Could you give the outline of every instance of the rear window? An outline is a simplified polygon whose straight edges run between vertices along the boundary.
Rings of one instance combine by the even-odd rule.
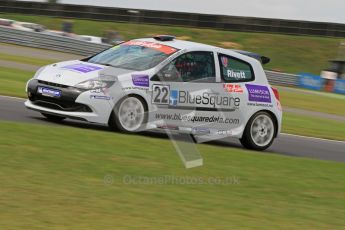
[[[221,54],[219,54],[219,62],[221,71],[222,79],[225,82],[242,82],[253,81],[254,79],[254,73],[252,68],[250,64],[244,61],[227,55]]]
[[[145,70],[152,68],[157,65],[171,55],[179,50],[178,49],[168,46],[153,42],[150,42],[133,40],[121,44],[111,48],[96,55],[88,60],[88,62],[100,64],[107,65],[119,68],[134,70],[140,71]]]

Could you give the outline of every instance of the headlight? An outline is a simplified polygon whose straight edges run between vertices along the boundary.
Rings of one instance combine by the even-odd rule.
[[[77,88],[88,90],[102,88],[108,88],[112,86],[115,82],[116,81],[112,81],[96,80],[89,80],[82,82],[74,86]]]

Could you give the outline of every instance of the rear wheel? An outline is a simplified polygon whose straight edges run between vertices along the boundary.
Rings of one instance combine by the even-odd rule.
[[[67,118],[63,117],[50,114],[44,113],[40,113],[49,120],[51,121],[58,122],[62,121],[63,120]]]
[[[114,111],[111,116],[109,121],[109,125],[112,129],[121,131],[129,133],[141,131],[142,126],[146,121],[146,112],[145,114],[146,109],[145,104],[142,99],[134,96],[129,96],[122,99],[115,107]]]
[[[276,130],[275,123],[272,117],[269,113],[265,112],[258,112],[249,120],[246,126],[245,130],[241,139],[240,140],[241,144],[246,148],[256,150],[264,150],[268,148],[273,142],[275,135]]]

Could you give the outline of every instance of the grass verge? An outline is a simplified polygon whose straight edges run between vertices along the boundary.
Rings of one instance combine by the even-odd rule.
[[[338,115],[345,116],[345,95],[341,95],[339,94],[335,95],[330,93],[319,93],[314,91],[300,90],[290,90],[287,88],[279,88],[278,86],[282,105],[287,106],[293,108],[297,108],[306,110],[326,113]]]
[[[283,115],[283,123],[282,127],[283,127],[282,131],[286,133],[301,135],[315,137],[330,139],[345,141],[345,137],[344,133],[345,127],[345,122],[336,121],[317,117],[300,115],[285,112]]]
[[[65,127],[46,126],[7,122],[0,122],[0,164],[1,168],[0,177],[1,197],[0,204],[0,225],[5,229],[112,229],[134,229],[138,227],[150,229],[305,229],[340,229],[345,225],[344,198],[344,165],[339,163],[281,156],[273,154],[252,152],[234,148],[227,148],[203,144],[197,145],[205,161],[205,166],[189,170],[184,169],[169,140]],[[210,178],[218,178],[220,183],[213,184],[209,183],[197,184],[195,180],[206,180]],[[226,178],[231,179],[225,184]]]
[[[268,69],[276,69],[283,72],[296,73],[303,71],[312,73],[319,74],[322,69],[328,67],[328,60],[336,57],[339,43],[341,42],[342,38],[332,38],[305,36],[299,36],[281,35],[262,33],[251,33],[224,31],[167,26],[160,26],[143,24],[121,23],[86,20],[81,20],[73,19],[74,28],[74,32],[78,34],[84,34],[102,36],[105,30],[118,30],[125,39],[129,39],[141,37],[151,36],[155,34],[172,34],[183,39],[229,48],[242,49],[259,53],[271,57],[272,62],[265,67]],[[16,14],[1,13],[0,18],[7,18],[15,20],[32,22],[42,24],[51,29],[55,29],[60,30],[62,23],[66,19],[44,16],[39,16]]]
[[[41,66],[49,64],[54,63],[57,61],[55,60],[51,60],[35,58],[31,57],[16,55],[5,54],[0,52],[0,60],[3,60],[15,62],[27,64]]]
[[[25,85],[28,80],[34,76],[34,72],[25,71],[9,68],[0,67],[0,95],[14,96],[19,97],[26,97],[25,90]]]

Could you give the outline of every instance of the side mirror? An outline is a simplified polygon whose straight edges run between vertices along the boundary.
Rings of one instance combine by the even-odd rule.
[[[166,78],[168,79],[172,77],[173,76],[172,72],[167,69],[166,70],[162,70],[157,73],[158,77],[161,78]]]
[[[163,71],[161,71],[159,72],[150,79],[153,81],[162,81],[171,79],[174,76],[171,73]]]
[[[164,72],[162,73],[164,78],[171,78],[172,76],[173,75],[169,72]]]

